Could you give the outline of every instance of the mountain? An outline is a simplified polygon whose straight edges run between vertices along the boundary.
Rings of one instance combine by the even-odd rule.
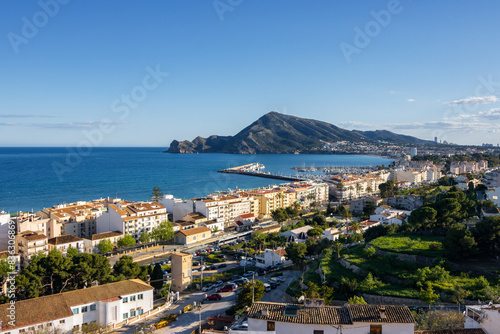
[[[192,141],[180,141],[174,140],[166,152],[173,153],[230,153],[251,154],[274,153],[288,153],[316,151],[322,147],[324,142],[348,141],[357,142],[374,142],[379,140],[402,144],[431,143],[414,137],[396,134],[389,131],[381,130],[371,131],[347,130],[325,122],[288,115],[281,114],[273,111],[266,114],[234,136],[219,136],[213,135],[207,138],[197,137]]]

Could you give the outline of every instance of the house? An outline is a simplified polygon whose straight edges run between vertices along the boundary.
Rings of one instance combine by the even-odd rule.
[[[498,208],[499,205],[500,207],[500,186],[493,188],[489,188],[486,192],[487,199],[492,200]]]
[[[366,220],[364,221],[359,223],[360,230],[362,230],[359,232],[364,232],[371,227],[377,226],[381,224],[379,221]]]
[[[500,215],[500,208],[496,207],[492,207],[490,208],[483,208],[481,209],[481,213],[483,217],[493,216]]]
[[[353,212],[354,213],[359,213],[363,212],[363,210],[367,202],[373,202],[377,206],[383,201],[382,198],[381,198],[374,196],[365,196],[365,197],[354,200],[351,201],[349,205],[349,211]]]
[[[465,322],[464,327],[467,329],[472,329],[472,328],[485,330],[483,331],[488,334],[497,333],[500,325],[500,304],[491,304],[489,305],[478,305],[466,306],[465,317]]]
[[[375,214],[370,216],[369,221],[376,221],[380,222],[385,225],[390,224],[397,224],[399,225],[406,221],[412,211],[401,210],[395,209],[385,205],[383,205],[376,208]]]
[[[182,219],[183,221],[190,222],[194,223],[196,227],[199,226],[200,226],[200,224],[207,221],[208,220],[206,216],[205,216],[200,213],[197,212],[193,213],[189,213],[185,215]]]
[[[213,233],[223,232],[224,230],[224,224],[223,222],[219,222],[214,220],[209,220],[211,221],[207,221],[200,223],[201,226],[205,226],[209,228],[212,232]]]
[[[423,202],[423,197],[415,195],[401,195],[403,196],[398,196],[387,198],[387,201],[386,199],[388,205],[396,208],[400,208],[404,210],[407,210],[412,211],[422,206],[424,201]]]
[[[23,268],[28,266],[30,261],[33,256],[39,253],[48,254],[49,247],[47,243],[48,239],[46,235],[30,231],[25,231],[15,236],[16,253],[21,256],[21,265]]]
[[[304,242],[308,240],[308,237],[307,232],[315,227],[308,225],[305,226],[301,227],[295,229],[280,233],[279,235],[285,237],[290,241],[295,242]]]
[[[192,254],[184,253],[180,252],[176,252],[171,255],[171,261],[172,265],[171,269],[172,279],[172,290],[178,292],[185,290],[192,282]]]
[[[11,334],[26,333],[38,331],[56,332],[58,330],[63,333],[73,333],[81,329],[83,325],[94,323],[105,326],[113,325],[142,315],[153,309],[153,287],[138,279],[129,280],[51,295],[30,299],[15,301],[15,322],[10,317],[10,303],[0,305],[0,321],[1,325],[0,334]]]
[[[76,249],[80,253],[84,252],[84,240],[73,235],[65,235],[61,236],[52,238],[47,241],[49,252],[56,249],[62,252],[63,256],[66,256],[68,249],[71,248]]]
[[[191,222],[180,220],[176,221],[175,223],[178,228],[177,231],[185,230],[190,229],[197,227],[195,223],[193,222]],[[175,228],[174,231],[175,232],[176,232]]]
[[[257,232],[266,234],[270,234],[278,232],[281,230],[281,226],[278,224],[274,224],[276,225],[272,225],[256,229],[255,229],[253,233]]]
[[[306,333],[319,334],[338,334],[339,330],[343,333],[356,334],[377,333],[391,334],[414,333],[414,319],[408,307],[404,306],[362,305],[348,305],[340,307],[332,306],[326,306],[320,301],[314,303],[305,301],[304,305],[263,302],[257,302],[253,304],[248,312],[248,332],[269,332],[293,334],[302,334]]]
[[[196,243],[211,238],[212,234],[210,229],[205,226],[202,226],[189,229],[181,230],[175,233],[174,236],[175,243],[181,245],[188,245]]]
[[[99,243],[103,241],[104,240],[109,240],[113,245],[117,245],[118,240],[122,238],[123,234],[119,232],[115,231],[116,232],[106,232],[92,235],[92,237],[88,239],[84,239],[84,245],[86,254],[87,253],[99,253],[98,247]]]
[[[331,241],[333,241],[338,240],[340,236],[342,233],[341,231],[334,227],[331,227],[324,230],[321,236],[321,238],[326,238]]]
[[[284,248],[279,248],[275,250],[269,249],[265,249],[264,253],[259,254],[255,256],[256,264],[256,266],[260,268],[264,268],[274,266],[278,264],[282,264],[286,262],[286,252]]]
[[[442,330],[429,330],[415,331],[414,334],[489,334],[480,329],[446,329]]]

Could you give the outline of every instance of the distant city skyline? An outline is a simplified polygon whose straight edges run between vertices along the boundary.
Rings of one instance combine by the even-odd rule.
[[[213,0],[193,5],[179,0],[146,2],[42,0],[35,2],[4,1],[0,3],[0,52],[2,56],[0,88],[0,146],[77,146],[85,140],[95,146],[144,146],[167,147],[173,139],[191,140],[198,136],[233,135],[271,110],[328,122],[347,129],[372,130],[383,129],[424,139],[474,145],[490,143],[496,146],[500,141],[500,68],[498,59],[500,22],[497,17],[500,4],[492,1],[440,3],[404,0],[343,2],[319,1],[312,3],[295,1],[269,2],[262,0]]]

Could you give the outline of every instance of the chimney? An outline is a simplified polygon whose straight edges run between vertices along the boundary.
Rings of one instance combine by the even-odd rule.
[[[379,310],[380,312],[380,317],[381,319],[385,319],[386,317],[386,313],[385,313],[386,311],[385,306],[381,306]]]

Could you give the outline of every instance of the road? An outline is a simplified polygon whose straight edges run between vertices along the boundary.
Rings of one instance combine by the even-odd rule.
[[[261,301],[270,302],[284,303],[285,301],[283,296],[287,287],[303,273],[300,271],[295,271],[287,270],[283,272],[284,282],[279,285],[276,289],[273,289],[269,292],[265,293]],[[260,276],[255,279],[258,279],[265,283],[268,283],[271,277],[268,274],[267,277]]]

